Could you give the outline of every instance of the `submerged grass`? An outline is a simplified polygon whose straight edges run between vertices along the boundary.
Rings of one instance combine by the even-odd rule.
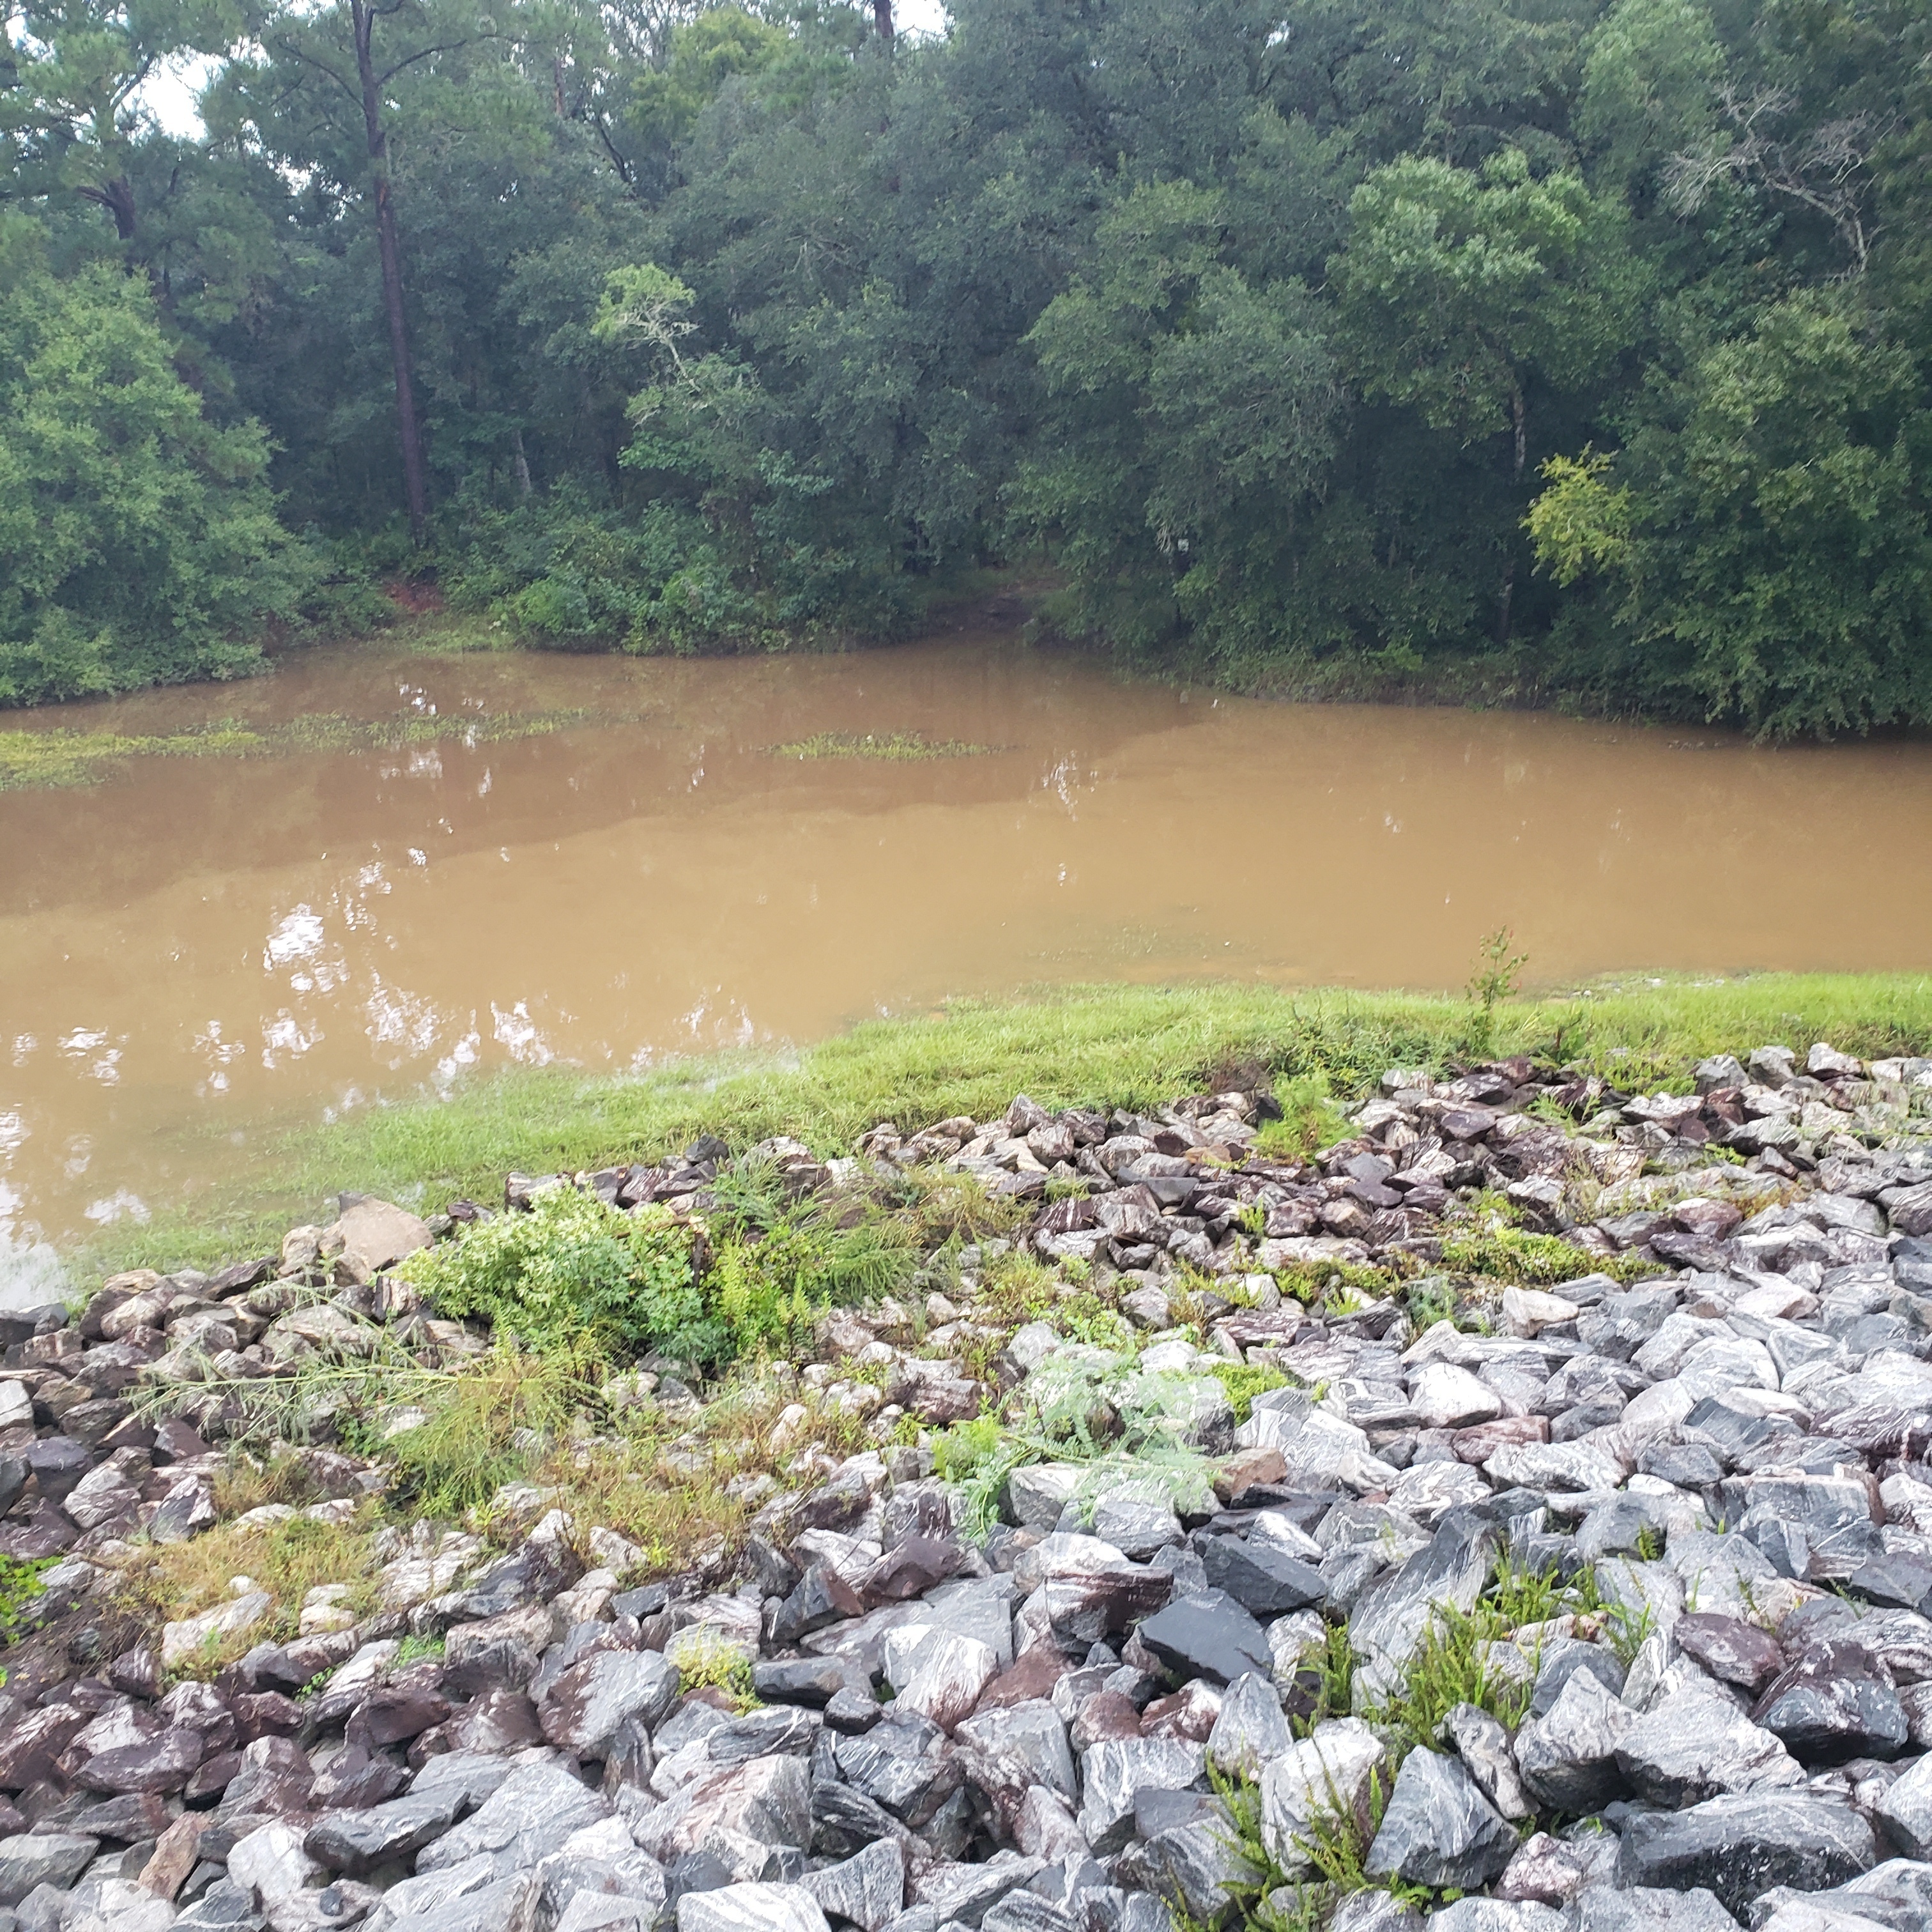
[[[915,731],[862,734],[830,730],[769,748],[771,755],[802,760],[834,759],[910,761],[984,755],[995,748],[958,740],[934,741]]]
[[[137,758],[284,755],[314,752],[396,749],[454,740],[470,746],[542,736],[582,724],[631,722],[628,718],[580,708],[496,715],[408,713],[373,722],[328,713],[259,728],[229,719],[172,735],[133,735],[67,730],[0,731],[0,790],[73,787],[101,782]]]
[[[1151,1109],[1187,1091],[1266,1079],[1280,1084],[1320,1076],[1340,1099],[1360,1096],[1390,1066],[1438,1066],[1466,1053],[1470,1007],[1454,996],[1208,985],[1057,988],[1009,1004],[959,1000],[924,1016],[868,1022],[800,1053],[742,1050],[668,1064],[638,1076],[592,1076],[564,1067],[520,1071],[473,1081],[448,1096],[382,1106],[266,1143],[252,1184],[142,1227],[116,1227],[87,1258],[166,1267],[234,1257],[346,1186],[434,1205],[455,1196],[494,1198],[506,1171],[574,1170],[659,1154],[711,1130],[740,1147],[781,1132],[838,1153],[875,1120],[892,1120],[906,1132],[955,1114],[988,1118],[1023,1090],[1048,1108],[1094,1102]],[[1868,1058],[1923,1051],[1932,1040],[1932,975],[1767,975],[1711,983],[1649,981],[1504,1002],[1494,1012],[1494,1052],[1545,1055],[1602,1072],[1624,1090],[1688,1089],[1690,1070],[1706,1055],[1779,1040],[1801,1050],[1819,1039]]]

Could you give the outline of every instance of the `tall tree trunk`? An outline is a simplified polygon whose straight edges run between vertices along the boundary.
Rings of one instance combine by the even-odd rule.
[[[94,202],[106,209],[115,221],[118,239],[124,243],[134,238],[137,231],[137,217],[132,186],[124,174],[96,186],[82,187],[76,191],[80,197]]]
[[[1526,452],[1526,406],[1520,383],[1514,381],[1510,386],[1514,428],[1514,475],[1519,480],[1524,469]]]
[[[895,40],[895,29],[891,0],[874,0],[874,10],[878,32],[882,41],[889,47]]]
[[[532,494],[532,482],[526,458],[520,425],[513,428],[512,432],[512,468],[520,497],[526,499]]]
[[[399,244],[393,206],[380,94],[372,54],[373,13],[365,0],[350,0],[352,28],[364,116],[367,145],[375,195],[384,303],[391,348],[407,506],[412,539],[421,546],[427,532],[426,470],[420,426],[414,400],[404,304]]]

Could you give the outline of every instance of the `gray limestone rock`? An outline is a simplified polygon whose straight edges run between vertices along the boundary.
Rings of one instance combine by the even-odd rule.
[[[1618,1868],[1619,1885],[1679,1890],[1707,1888],[1734,1914],[1772,1886],[1786,1884],[1808,1892],[1843,1883],[1875,1864],[1877,1851],[1870,1826],[1849,1806],[1803,1792],[1768,1792],[1720,1796],[1680,1812],[1636,1814],[1626,1822]]]
[[[1568,1932],[1564,1915],[1538,1903],[1504,1901],[1491,1898],[1466,1898],[1435,1912],[1428,1921],[1430,1932]]]
[[[451,1828],[463,1807],[463,1791],[453,1783],[358,1810],[341,1810],[327,1814],[309,1828],[302,1843],[309,1856],[332,1870],[357,1877],[382,1864],[419,1850]]]
[[[880,1839],[840,1862],[806,1874],[800,1881],[828,1916],[851,1922],[866,1932],[878,1932],[904,1908],[904,1856],[898,1844],[890,1839]]]
[[[1576,1932],[1736,1932],[1738,1922],[1710,1891],[1701,1888],[1682,1892],[1641,1887],[1627,1890],[1600,1885],[1586,1888],[1578,1898]]]
[[[1752,1723],[1726,1699],[1704,1694],[1666,1700],[1629,1728],[1616,1749],[1616,1762],[1634,1790],[1654,1803],[1678,1808],[1726,1793],[1802,1786],[1805,1773],[1774,1734]]]
[[[1879,1804],[1874,1821],[1884,1838],[1910,1858],[1924,1860],[1932,1858],[1932,1756],[1918,1757],[1891,1784]]]
[[[1358,1694],[1368,1698],[1391,1693],[1399,1686],[1404,1666],[1424,1641],[1433,1608],[1447,1604],[1466,1614],[1472,1610],[1490,1576],[1499,1543],[1498,1532],[1489,1524],[1473,1524],[1453,1512],[1425,1550],[1376,1580],[1358,1600],[1349,1618],[1350,1639],[1361,1659],[1354,1678]]]
[[[1135,1796],[1145,1788],[1185,1790],[1202,1776],[1204,1760],[1202,1746],[1172,1739],[1156,1738],[1102,1742],[1087,1751],[1082,1766],[1084,1792],[1078,1819],[1080,1828],[1095,1852],[1117,1851],[1133,1833]]]
[[[649,1730],[664,1718],[679,1692],[678,1670],[661,1652],[606,1650],[594,1653],[562,1673],[540,1706],[539,1715],[545,1736],[550,1742],[579,1757],[602,1760],[608,1756],[626,1724],[633,1720]]]
[[[676,1932],[829,1932],[824,1912],[811,1892],[800,1885],[755,1882],[730,1886],[710,1891],[686,1894],[677,1901]]]
[[[490,1877],[500,1880],[532,1868],[580,1828],[609,1814],[609,1802],[554,1763],[539,1763],[514,1769],[473,1815],[418,1852],[418,1874],[445,1871],[482,1856],[490,1859]]]
[[[1461,1760],[1418,1748],[1405,1758],[1365,1864],[1370,1876],[1466,1891],[1484,1884],[1503,1870],[1517,1846],[1516,1833],[1484,1796]]]
[[[1516,1757],[1525,1786],[1539,1801],[1574,1814],[1593,1811],[1624,1790],[1624,1776],[1616,1760],[1617,1749],[1637,1720],[1636,1715],[1611,1694],[1593,1675],[1581,1670],[1570,1678],[1547,1715],[1523,1725],[1516,1740]]]
[[[1269,1678],[1251,1672],[1236,1678],[1228,1687],[1206,1746],[1208,1762],[1224,1774],[1258,1781],[1265,1766],[1289,1747],[1291,1736],[1277,1693]]]
[[[1504,1818],[1519,1821],[1532,1815],[1534,1808],[1522,1784],[1508,1732],[1496,1718],[1474,1705],[1464,1703],[1451,1708],[1444,1721],[1444,1732],[1486,1799]]]
[[[1322,1820],[1336,1813],[1357,1817],[1366,1828],[1370,1781],[1386,1764],[1386,1749],[1367,1724],[1356,1718],[1330,1720],[1317,1725],[1310,1736],[1292,1744],[1264,1769],[1260,1786],[1262,1837],[1270,1856],[1285,1873],[1294,1874],[1310,1864],[1306,1846]]]
[[[1267,1672],[1271,1666],[1271,1652],[1263,1628],[1248,1611],[1225,1592],[1213,1590],[1178,1598],[1140,1624],[1138,1640],[1181,1680],[1198,1677],[1225,1684],[1246,1672]]]
[[[91,1838],[58,1832],[22,1834],[0,1840],[0,1907],[15,1905],[43,1883],[63,1888],[71,1885],[94,1856],[99,1842]]]

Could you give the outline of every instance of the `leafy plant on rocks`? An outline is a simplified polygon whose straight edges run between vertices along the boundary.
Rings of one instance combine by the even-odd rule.
[[[1277,1086],[1274,1096],[1281,1117],[1267,1121],[1258,1131],[1254,1144],[1256,1153],[1268,1159],[1285,1162],[1306,1162],[1317,1150],[1345,1137],[1349,1130],[1348,1120],[1335,1098],[1327,1074],[1317,1071],[1300,1075]]]
[[[757,1706],[758,1700],[752,1693],[752,1659],[744,1647],[715,1630],[702,1625],[692,1627],[678,1637],[675,1659],[681,1691],[688,1693],[703,1688],[724,1690],[741,1714]]]
[[[42,1574],[56,1559],[22,1559],[0,1556],[0,1646],[13,1642],[32,1625],[37,1615],[36,1606],[46,1591]]]
[[[539,1192],[527,1212],[502,1214],[465,1227],[454,1240],[421,1250],[399,1270],[447,1316],[484,1318],[496,1330],[538,1346],[590,1342],[614,1352],[633,1352],[656,1346],[675,1354],[681,1337],[698,1324],[704,1312],[694,1271],[689,1232],[667,1210],[650,1205],[628,1216],[574,1188],[559,1186]]]
[[[1209,1371],[1227,1394],[1238,1424],[1249,1420],[1255,1396],[1269,1390],[1290,1385],[1288,1376],[1268,1364],[1229,1362],[1215,1364]]]
[[[1486,1057],[1493,1049],[1496,1007],[1502,1001],[1514,996],[1519,989],[1521,970],[1528,962],[1528,953],[1511,952],[1514,936],[1511,928],[1504,926],[1484,938],[1478,946],[1475,967],[1466,988],[1472,1004],[1468,1028],[1471,1052],[1477,1057]]]

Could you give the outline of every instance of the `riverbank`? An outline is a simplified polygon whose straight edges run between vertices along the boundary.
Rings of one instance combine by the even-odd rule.
[[[1230,1012],[1102,1071],[1118,1012],[1061,1000],[1061,1041],[1100,1105],[1006,1104],[829,1142],[860,1066],[939,1095],[990,1076],[944,1055],[1046,1033],[1035,1008],[873,1030],[829,1062],[778,1071],[822,1147],[752,1131],[779,1090],[701,1089],[712,1130],[652,1162],[510,1174],[425,1215],[355,1193],[212,1271],[136,1270],[90,1286],[83,1307],[0,1318],[0,1905],[32,1928],[592,1932],[1606,1932],[1645,1924],[1780,1932],[1922,1924],[1932,1886],[1932,1058],[1738,1040],[1653,1090],[1651,1057],[1694,1051],[1725,999],[1823,1006],[1853,987],[1793,982],[1580,997],[1576,1053],[1498,1052],[1562,1009],[1550,1000],[1462,1013],[1456,1062],[1385,1064],[1346,1106],[1310,1085],[1452,1024],[1444,1004],[1367,1000],[1316,1017]],[[1234,1045],[1299,1057],[1300,1076],[1222,1061],[1212,1085],[1124,1103],[1161,1066]],[[1916,986],[1874,1003],[1868,1042],[1924,1024]]]
[[[926,1016],[866,1022],[802,1049],[724,1051],[617,1077],[562,1067],[516,1070],[269,1138],[232,1190],[140,1224],[116,1224],[83,1252],[89,1267],[204,1265],[271,1233],[343,1187],[413,1202],[493,1193],[507,1171],[582,1170],[657,1156],[711,1131],[742,1144],[784,1133],[834,1154],[877,1120],[892,1119],[909,1132],[948,1116],[995,1112],[1017,1090],[1048,1105],[1158,1106],[1172,1094],[1245,1079],[1324,1082],[1338,1102],[1358,1100],[1388,1065],[1436,1066],[1479,1047],[1480,1016],[1467,998],[1208,984],[1169,988],[1126,986],[1042,989],[1023,1001],[950,1003]],[[1714,982],[1647,976],[1502,1000],[1490,1016],[1491,1052],[1555,1056],[1646,1088],[1683,1079],[1696,1062],[1737,1040],[1831,1038],[1868,1058],[1924,1051],[1932,1040],[1932,975],[1761,975]]]

